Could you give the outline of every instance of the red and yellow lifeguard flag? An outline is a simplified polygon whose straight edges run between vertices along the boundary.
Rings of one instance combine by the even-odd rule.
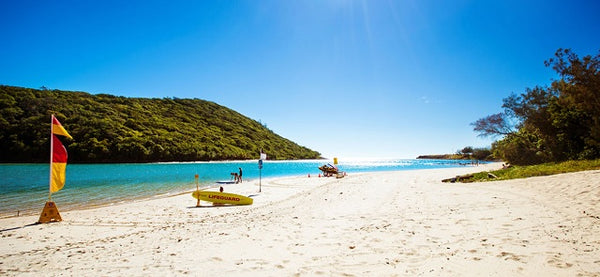
[[[51,139],[51,150],[50,173],[50,194],[58,191],[63,188],[65,183],[66,177],[66,168],[68,155],[66,149],[56,135],[60,135],[72,138],[56,118],[52,114]]]
[[[57,135],[52,134],[53,145],[52,158],[50,189],[50,193],[56,192],[63,188],[66,178],[66,168],[68,155],[66,150],[62,143],[56,136]]]
[[[71,139],[73,138],[68,134],[68,133],[57,119],[52,114],[52,133],[55,134],[65,136]]]

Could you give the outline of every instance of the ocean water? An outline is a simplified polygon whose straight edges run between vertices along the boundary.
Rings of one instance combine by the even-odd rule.
[[[176,194],[195,189],[196,185],[194,176],[198,173],[200,186],[205,187],[214,185],[216,181],[231,179],[231,172],[239,172],[238,168],[242,168],[244,181],[257,181],[259,177],[266,178],[289,176],[317,176],[320,172],[318,167],[332,161],[322,160],[294,161],[264,161],[263,169],[259,171],[258,161],[202,162],[174,163],[124,164],[67,164],[65,188],[52,195],[52,200],[56,202],[62,210],[124,202]],[[0,164],[0,217],[40,213],[48,196],[49,164]],[[366,160],[340,161],[339,169],[350,174],[360,172],[408,170],[419,169],[457,167],[464,166],[465,161],[439,160],[387,159],[383,160]]]

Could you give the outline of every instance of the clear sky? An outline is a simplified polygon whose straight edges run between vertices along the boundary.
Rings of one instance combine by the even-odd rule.
[[[30,1],[0,2],[0,84],[29,87],[81,91],[133,97],[163,98],[168,97],[205,99],[223,105],[261,122],[276,133],[330,157],[348,158],[364,157],[413,158],[421,154],[453,153],[466,146],[487,147],[492,140],[478,138],[469,124],[478,119],[501,111],[502,99],[538,85],[547,86],[558,76],[542,62],[552,57],[558,48],[570,48],[581,56],[597,54],[600,49],[600,1],[452,0],[347,1],[343,0],[301,1],[270,0],[258,1],[178,1],[174,0]]]

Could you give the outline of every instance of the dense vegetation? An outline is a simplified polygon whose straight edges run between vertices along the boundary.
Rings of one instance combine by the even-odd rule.
[[[421,155],[416,158],[419,159],[441,159],[462,160],[474,160],[489,161],[494,160],[491,150],[484,148],[475,148],[468,146],[460,150],[455,154],[428,155]]]
[[[212,160],[257,159],[261,149],[272,159],[305,159],[320,158],[319,153],[297,144],[276,134],[258,122],[248,118],[232,110],[214,103],[197,99],[181,99],[173,98],[155,99],[119,97],[104,94],[94,95],[82,92],[71,92],[55,90],[33,89],[0,85],[0,162],[49,162],[49,148],[50,116],[54,114],[74,139],[61,139],[68,150],[70,162],[88,163],[109,162],[207,161]]]
[[[560,75],[560,80],[554,80],[550,87],[536,87],[518,95],[512,95],[504,99],[503,104],[504,112],[488,116],[473,123],[474,130],[482,136],[503,137],[492,145],[492,151],[495,157],[516,165],[526,165],[573,160],[591,160],[600,158],[600,54],[593,57],[589,55],[581,58],[568,49],[559,49],[553,58],[546,61],[545,65],[555,70]]]

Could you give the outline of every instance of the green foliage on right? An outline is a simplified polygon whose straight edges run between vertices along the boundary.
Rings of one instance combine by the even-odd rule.
[[[600,170],[600,159],[593,160],[580,160],[576,161],[574,160],[556,163],[545,163],[537,165],[523,166],[514,166],[490,172],[498,178],[493,178],[486,172],[475,173],[473,178],[468,181],[473,182],[489,181],[500,180],[505,180],[530,177],[551,175],[565,173],[589,170]]]
[[[82,92],[71,92],[56,90],[41,90],[0,85],[0,162],[48,162],[49,156],[50,117],[53,113],[72,136],[74,140],[62,139],[68,150],[69,162],[84,163],[119,162],[152,162],[230,160],[258,159],[261,148],[268,155],[269,159],[310,159],[321,158],[319,153],[297,144],[276,134],[258,122],[215,103],[197,99],[184,99],[170,98],[156,99],[120,97],[104,94],[94,95]]]
[[[568,49],[559,49],[553,58],[545,62],[546,66],[551,67],[558,73],[561,79],[553,81],[551,87],[536,87],[518,95],[512,95],[504,99],[504,113],[494,114],[473,123],[474,129],[482,136],[500,136],[504,138],[492,144],[492,151],[495,157],[516,165],[528,165],[571,160],[595,159],[600,158],[600,55],[579,57]]]

